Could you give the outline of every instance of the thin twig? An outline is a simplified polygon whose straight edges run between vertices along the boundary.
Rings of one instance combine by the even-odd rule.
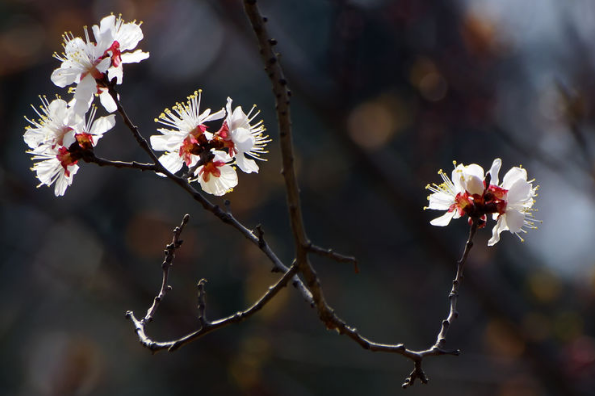
[[[458,300],[460,286],[463,279],[463,271],[470,251],[473,246],[473,239],[478,228],[479,218],[472,217],[469,235],[461,258],[457,263],[457,270],[449,297],[449,312],[446,319],[442,321],[441,328],[438,334],[434,345],[427,350],[419,352],[420,359],[415,361],[414,369],[405,381],[402,386],[406,388],[414,384],[415,380],[419,378],[422,383],[427,383],[428,379],[422,368],[422,359],[427,356],[448,354],[451,355],[460,355],[459,349],[449,350],[445,350],[444,345],[446,342],[446,337],[449,329],[454,320],[458,318],[457,304]]]
[[[175,228],[173,232],[174,234],[171,243],[166,246],[165,253],[165,258],[161,265],[163,273],[162,278],[162,283],[159,291],[153,302],[152,306],[148,309],[146,315],[141,321],[144,325],[152,321],[155,314],[160,303],[167,293],[171,288],[168,284],[169,270],[173,264],[173,261],[175,257],[175,252],[182,244],[180,237],[185,225],[189,222],[189,215],[186,213],[180,225]]]
[[[352,256],[348,256],[337,253],[332,250],[334,249],[325,249],[315,245],[311,244],[308,246],[308,250],[319,255],[330,258],[331,259],[340,262],[353,264],[354,266],[355,273],[359,273],[358,263],[356,258]]]
[[[137,319],[131,310],[126,315],[133,323],[140,342],[142,345],[153,352],[157,352],[163,350],[173,351],[209,333],[232,324],[241,322],[249,318],[260,310],[277,295],[277,293],[289,283],[297,272],[297,266],[295,262],[282,277],[274,285],[269,287],[262,297],[251,306],[245,310],[215,321],[208,321],[203,317],[204,321],[199,321],[200,326],[197,330],[175,340],[162,342],[155,341],[146,334],[144,321]],[[201,292],[199,286],[199,294],[202,293],[201,297],[206,309],[206,304],[204,300],[204,288]],[[204,287],[204,281],[201,285]]]
[[[473,244],[473,239],[477,230],[479,219],[473,218],[471,223],[469,236],[465,246],[463,255],[457,263],[457,270],[456,274],[449,297],[449,313],[446,319],[442,323],[441,329],[438,335],[435,343],[432,348],[442,349],[445,343],[447,334],[451,324],[458,316],[457,305],[459,293],[459,288],[463,278],[463,272],[466,261]]]
[[[158,172],[157,167],[153,164],[140,163],[135,161],[130,162],[126,162],[109,160],[101,158],[94,156],[87,156],[82,158],[89,163],[94,163],[100,166],[109,166],[117,168],[124,168],[137,169],[143,171],[151,171]]]
[[[120,114],[124,122],[131,131],[133,135],[137,142],[141,147],[149,156],[156,166],[162,169],[159,171],[167,175],[171,173],[161,165],[155,153],[151,148],[147,141],[140,133],[137,126],[133,123],[127,114],[120,101],[119,96],[115,88],[115,81],[111,81],[113,82],[107,84],[108,89],[110,95],[116,104],[118,113]]]
[[[208,321],[206,317],[206,296],[205,285],[207,280],[203,278],[199,281],[197,285],[198,291],[198,303],[197,310],[199,323],[201,328],[205,327],[207,325]]]

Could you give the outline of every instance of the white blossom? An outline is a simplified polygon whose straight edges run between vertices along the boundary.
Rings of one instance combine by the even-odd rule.
[[[96,108],[93,107],[86,122],[81,122],[68,127],[68,131],[62,135],[59,129],[54,138],[48,138],[28,152],[33,155],[32,159],[36,162],[32,168],[40,182],[39,186],[44,185],[50,186],[55,183],[54,194],[61,197],[72,183],[73,179],[79,168],[77,164],[85,150],[92,150],[103,135],[115,125],[115,114],[95,119]],[[59,103],[60,109],[63,104]]]
[[[435,184],[426,186],[433,193],[428,197],[429,206],[425,209],[446,210],[445,214],[431,221],[432,226],[446,226],[454,218],[458,218],[466,215],[478,221],[477,225],[481,228],[485,227],[489,214],[497,222],[492,231],[492,238],[488,241],[488,245],[492,246],[498,242],[502,231],[509,231],[520,237],[519,233],[526,232],[527,228],[536,228],[535,221],[532,216],[534,200],[538,186],[533,187],[532,182],[527,180],[527,171],[520,167],[515,167],[508,171],[500,185],[498,174],[501,167],[501,159],[497,158],[493,162],[491,167],[486,176],[482,167],[476,164],[466,165],[458,164],[452,172],[452,181],[443,171],[439,172],[444,182],[439,185]]]
[[[536,229],[535,221],[532,213],[538,186],[533,187],[532,182],[527,180],[527,173],[525,169],[520,167],[514,167],[505,174],[502,184],[498,186],[501,190],[503,194],[502,201],[506,204],[499,212],[493,215],[497,222],[492,231],[492,236],[488,242],[488,246],[492,246],[500,240],[500,235],[502,231],[508,231],[515,234],[522,240],[524,239],[518,233],[527,233],[525,228],[532,229]],[[495,180],[494,184],[498,184],[498,172],[500,168],[500,163],[490,172]]]
[[[82,118],[63,100],[58,97],[50,102],[48,102],[47,97],[40,97],[42,104],[39,110],[32,106],[40,119],[35,120],[24,117],[31,125],[26,127],[24,138],[25,143],[32,149],[44,144],[51,145],[63,145],[64,137],[70,132],[77,128],[77,124],[82,123]]]
[[[239,168],[246,173],[258,172],[259,168],[254,159],[264,160],[260,155],[268,152],[263,149],[270,140],[264,133],[265,129],[262,120],[252,124],[253,119],[260,113],[258,112],[252,115],[255,107],[252,108],[248,114],[245,114],[240,106],[236,107],[232,112],[232,99],[228,97],[226,106],[227,114],[226,119],[220,131],[216,132],[216,137],[221,138],[224,142],[225,147],[227,148],[230,156],[234,157]]]
[[[459,218],[465,213],[465,209],[471,204],[469,196],[473,194],[481,194],[483,191],[483,186],[484,172],[482,167],[476,164],[466,165],[458,164],[452,172],[452,180],[441,170],[438,172],[443,179],[443,183],[428,185],[425,187],[433,193],[428,196],[429,206],[425,209],[440,210],[447,210],[445,214],[431,221],[430,224],[437,226],[445,226],[449,224],[451,220]]]
[[[157,151],[167,151],[159,159],[160,163],[170,172],[175,173],[183,167],[184,163],[190,168],[194,166],[200,158],[199,154],[200,144],[212,139],[212,134],[206,130],[206,122],[225,118],[225,110],[222,109],[212,114],[210,109],[200,112],[201,90],[188,97],[187,103],[177,103],[171,110],[167,109],[155,121],[169,127],[157,129],[163,135],[154,135],[150,137],[151,147]]]
[[[100,26],[94,25],[92,28],[96,42],[91,41],[87,28],[84,29],[85,39],[74,37],[72,33],[64,33],[64,51],[62,55],[54,54],[55,58],[61,61],[61,66],[52,73],[51,79],[58,87],[65,87],[76,83],[72,105],[79,114],[84,114],[89,108],[93,100],[93,95],[98,94],[102,104],[108,112],[114,112],[117,107],[105,84],[115,78],[117,84],[121,84],[123,75],[122,68],[122,63],[136,63],[148,58],[149,54],[138,50],[131,53],[125,52],[135,48],[138,43],[143,37],[142,31],[136,22],[124,23],[121,18],[111,15],[102,19]]]
[[[72,185],[73,177],[77,172],[79,168],[77,161],[72,158],[68,149],[62,146],[58,146],[52,147],[48,145],[43,145],[30,152],[33,155],[32,160],[37,161],[32,168],[36,173],[37,178],[41,181],[38,187],[45,185],[50,186],[55,183],[54,192],[56,196],[63,196],[68,186]]]
[[[238,183],[238,179],[236,171],[230,163],[232,159],[229,155],[221,151],[213,151],[214,158],[205,164],[198,167],[195,172],[195,176],[197,177],[202,189],[206,192],[217,196],[221,196],[231,191]]]

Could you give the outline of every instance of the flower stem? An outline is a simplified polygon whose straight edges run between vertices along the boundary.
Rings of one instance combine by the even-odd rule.
[[[453,281],[453,285],[449,295],[449,313],[446,319],[442,323],[441,329],[438,335],[435,343],[432,349],[436,349],[440,350],[443,349],[448,331],[452,323],[458,316],[457,305],[459,293],[459,288],[463,278],[463,271],[470,251],[473,246],[473,239],[478,228],[480,218],[476,217],[471,217],[472,221],[469,234],[462,257],[457,263],[457,270],[455,278]]]

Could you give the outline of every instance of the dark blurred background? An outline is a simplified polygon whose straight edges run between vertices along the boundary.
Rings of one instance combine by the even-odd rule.
[[[1,0],[0,5],[0,394],[14,396],[47,395],[394,395],[595,395],[595,207],[595,117],[595,3],[590,0],[556,1],[287,0],[258,2],[279,50],[293,95],[292,110],[302,202],[309,235],[316,244],[358,257],[361,271],[356,275],[350,265],[312,257],[330,303],[343,318],[372,340],[422,349],[432,344],[448,309],[447,294],[469,229],[462,219],[445,228],[430,227],[429,221],[441,213],[425,210],[428,183],[439,182],[438,169],[450,172],[453,160],[489,167],[495,157],[503,158],[503,171],[522,164],[541,187],[535,216],[544,223],[522,241],[507,232],[495,247],[487,247],[491,227],[480,231],[469,261],[459,303],[460,316],[449,333],[448,346],[462,349],[462,356],[430,358],[424,364],[431,383],[402,391],[400,386],[413,364],[398,355],[374,354],[325,329],[294,289],[288,289],[250,321],[218,331],[174,353],[151,354],[140,345],[124,313],[130,309],[143,316],[160,284],[163,249],[185,213],[192,215],[170,277],[172,288],[147,331],[157,339],[172,339],[196,328],[196,281],[207,277],[208,315],[214,319],[248,307],[276,278],[263,254],[232,229],[204,211],[178,187],[155,175],[83,164],[63,199],[54,197],[52,188],[38,188],[22,136],[40,94],[69,96],[50,82],[51,72],[60,65],[51,53],[61,52],[61,34],[66,30],[78,35],[110,12],[143,22],[144,39],[138,46],[152,55],[145,62],[125,66],[124,84],[119,88],[124,106],[145,137],[156,133],[155,117],[199,88],[203,89],[203,107],[222,108],[228,95],[246,109],[257,103],[273,143],[259,174],[241,174],[238,187],[228,196],[235,216],[250,228],[262,223],[268,242],[287,264],[294,255],[286,212],[273,96],[240,1],[144,0],[73,1]],[[120,120],[98,145],[97,154],[110,159],[149,161]]]

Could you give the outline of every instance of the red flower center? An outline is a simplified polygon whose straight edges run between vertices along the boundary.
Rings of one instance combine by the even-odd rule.
[[[219,168],[225,165],[225,161],[210,161],[203,166],[199,173],[202,177],[205,182],[209,182],[211,175],[212,175],[217,178],[221,176],[221,172]]]
[[[110,52],[111,54],[111,63],[113,67],[119,67],[122,61],[121,58],[120,45],[118,41],[114,41],[110,47],[106,50],[104,56],[110,56]]]
[[[60,147],[59,152],[56,156],[63,168],[64,168],[65,174],[67,177],[70,176],[70,171],[69,173],[68,167],[74,165],[78,162],[78,159],[75,159],[70,152],[66,147]]]

